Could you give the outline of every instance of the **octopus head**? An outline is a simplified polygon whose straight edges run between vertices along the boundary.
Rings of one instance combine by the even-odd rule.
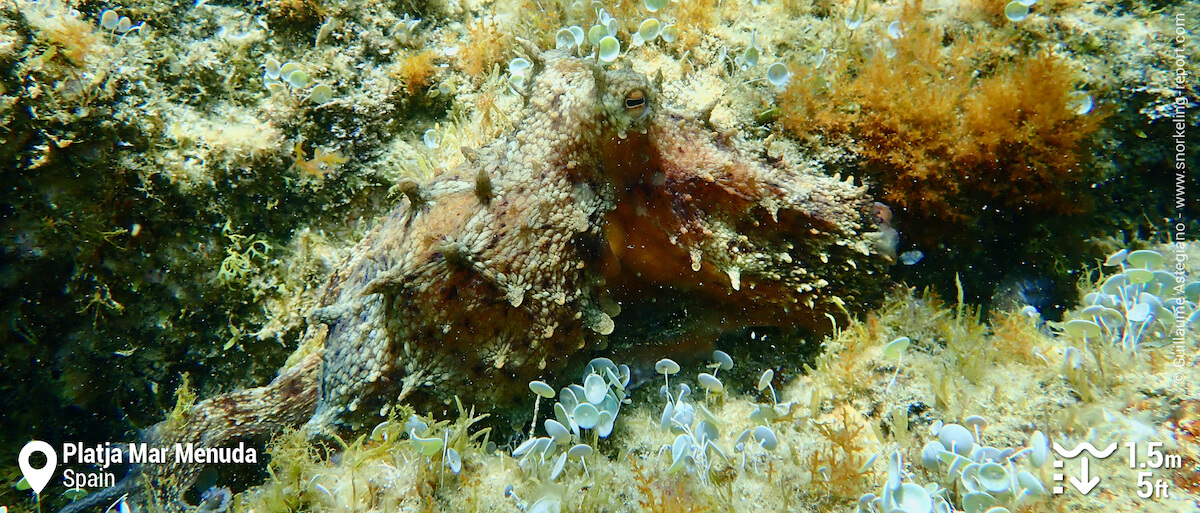
[[[624,139],[631,133],[645,133],[658,108],[657,87],[644,75],[630,69],[602,70],[597,69],[594,74],[596,79],[597,105],[602,125]]]

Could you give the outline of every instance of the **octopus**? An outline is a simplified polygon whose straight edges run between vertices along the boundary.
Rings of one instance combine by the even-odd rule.
[[[742,153],[708,121],[711,106],[696,115],[667,107],[661,99],[662,74],[653,79],[629,68],[605,69],[596,62],[522,43],[534,64],[522,114],[514,132],[476,150],[466,150],[463,164],[424,183],[405,181],[400,202],[353,250],[347,263],[331,275],[300,344],[313,350],[299,351],[269,385],[210,398],[193,405],[181,419],[166,420],[144,433],[144,440],[159,446],[190,442],[202,447],[224,447],[246,440],[262,440],[289,427],[299,427],[316,440],[375,424],[397,403],[439,404],[456,396],[483,405],[524,404],[530,379],[553,379],[624,331],[636,333],[654,312],[692,312],[677,338],[711,337],[713,332],[761,325],[827,330],[846,317],[881,280],[866,185]],[[108,502],[122,494],[169,511],[196,509],[183,498],[204,466],[167,463],[134,467],[121,483],[67,507],[68,513]]]

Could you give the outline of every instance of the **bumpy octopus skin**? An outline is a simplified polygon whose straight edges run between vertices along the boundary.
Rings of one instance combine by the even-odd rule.
[[[743,155],[707,126],[708,121],[667,109],[659,101],[658,84],[629,69],[608,70],[558,51],[539,52],[526,45],[536,65],[522,119],[513,134],[467,154],[466,163],[424,184],[402,183],[403,200],[352,252],[350,261],[331,276],[301,346],[324,348],[295,359],[270,385],[207,399],[192,407],[183,422],[158,424],[144,435],[155,444],[196,442],[207,447],[225,447],[247,439],[262,440],[286,427],[303,425],[310,436],[321,437],[374,424],[399,400],[435,404],[456,396],[481,405],[523,404],[528,380],[550,378],[600,345],[619,325],[619,302],[628,310],[666,290],[713,314],[727,330],[756,325],[825,329],[846,316],[846,303],[860,304],[857,291],[880,280],[869,234],[861,232],[871,204],[862,185]],[[201,467],[169,464],[137,467],[118,486],[66,508],[77,511],[127,492],[170,511],[190,509],[182,494],[194,484]]]

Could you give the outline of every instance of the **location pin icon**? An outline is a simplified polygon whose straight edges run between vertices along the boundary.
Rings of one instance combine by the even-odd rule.
[[[52,477],[56,469],[57,461],[57,455],[52,446],[46,442],[35,440],[24,445],[19,454],[19,466],[26,480],[36,494],[40,494]],[[30,457],[35,451],[43,454],[47,461],[44,467],[37,469],[30,464]]]

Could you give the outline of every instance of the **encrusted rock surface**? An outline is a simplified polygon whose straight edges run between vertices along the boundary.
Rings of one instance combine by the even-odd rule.
[[[510,404],[532,378],[547,377],[605,344],[605,337],[621,327],[619,310],[639,309],[658,298],[685,301],[688,309],[704,311],[725,330],[758,325],[825,330],[860,303],[879,280],[880,257],[874,254],[865,185],[744,155],[699,116],[672,111],[660,103],[656,81],[630,70],[609,70],[557,51],[541,53],[526,45],[535,63],[523,116],[514,133],[478,150],[465,150],[468,162],[425,183],[402,183],[402,202],[357,246],[348,262],[331,277],[301,347],[317,349],[287,368],[267,387],[224,395],[197,403],[181,425],[155,427],[146,438],[159,443],[196,441],[205,446],[225,446],[238,439],[261,438],[286,426],[303,424],[312,437],[373,424],[398,400],[430,404],[458,396],[482,405]],[[90,496],[68,510],[82,509],[125,492],[140,494],[144,476],[166,510],[186,509],[181,495],[193,484],[199,468],[167,466],[138,468],[116,488]],[[698,320],[692,330],[711,332]]]

